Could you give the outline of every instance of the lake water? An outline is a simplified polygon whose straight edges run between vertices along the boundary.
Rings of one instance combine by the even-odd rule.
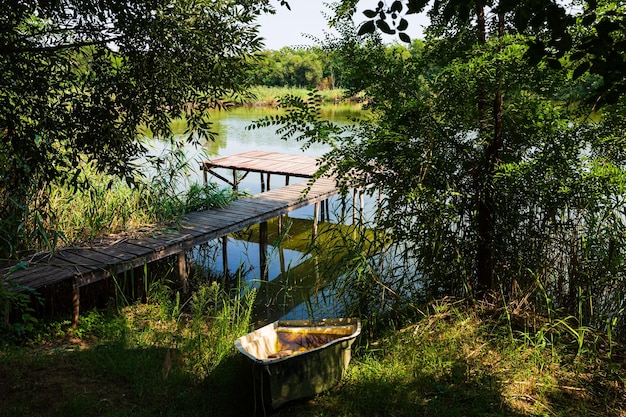
[[[245,231],[229,237],[227,249],[228,275],[242,274],[246,286],[259,289],[253,318],[258,323],[282,318],[295,319],[333,317],[341,314],[341,309],[329,294],[320,285],[320,278],[316,272],[316,261],[305,250],[306,242],[285,242],[280,246],[268,246],[268,282],[261,280],[259,244],[247,236]],[[213,130],[217,133],[216,140],[200,148],[186,146],[187,157],[192,160],[187,178],[189,182],[202,182],[202,174],[198,164],[202,159],[220,157],[255,150],[319,156],[329,150],[325,145],[315,144],[303,151],[299,142],[282,140],[276,133],[276,127],[248,129],[252,122],[275,111],[266,109],[249,109],[239,108],[229,112],[213,113]],[[192,253],[192,258],[214,275],[224,276],[221,242],[214,241],[200,247]],[[313,215],[313,205],[289,213],[291,227],[285,239],[310,233]],[[349,123],[349,118],[358,114],[358,109],[353,106],[328,106],[324,116],[339,123]],[[255,194],[261,192],[260,175],[252,172],[239,185],[240,190]],[[337,223],[342,203],[338,196],[330,200],[330,223]],[[272,189],[284,184],[284,177],[272,175]],[[162,144],[156,142],[154,153],[163,152]],[[232,176],[230,171],[216,170],[228,179]],[[215,182],[224,187],[228,185],[210,176]],[[304,180],[291,177],[290,184]]]

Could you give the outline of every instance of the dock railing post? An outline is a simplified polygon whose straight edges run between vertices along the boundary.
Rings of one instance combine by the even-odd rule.
[[[265,192],[265,178],[263,173],[261,171],[260,175],[261,187],[261,192]]]
[[[233,169],[233,191],[238,191],[238,179],[237,170],[235,169]]]
[[[319,218],[320,204],[321,203],[317,202],[314,205],[313,225],[312,236],[312,241],[313,241],[317,238],[318,224]]]

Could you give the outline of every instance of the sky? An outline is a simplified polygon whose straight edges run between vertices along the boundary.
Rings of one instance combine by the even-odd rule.
[[[265,48],[271,50],[277,50],[287,46],[297,46],[314,45],[315,41],[304,35],[309,35],[319,39],[324,39],[325,33],[337,34],[329,28],[324,14],[331,15],[332,11],[324,4],[332,2],[327,0],[288,0],[291,10],[280,6],[276,3],[277,13],[273,15],[263,15],[259,20],[261,37],[265,38]],[[413,38],[421,37],[421,30],[425,20],[424,16],[413,15],[406,17],[409,21],[409,29],[407,33]],[[367,8],[375,8],[379,0],[360,0],[359,8],[355,17],[356,22],[367,20],[360,10]],[[396,37],[383,39],[386,41],[394,41]]]

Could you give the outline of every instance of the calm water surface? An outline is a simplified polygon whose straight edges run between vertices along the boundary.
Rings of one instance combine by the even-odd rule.
[[[254,313],[256,322],[269,321],[279,318],[306,318],[333,317],[341,314],[340,307],[333,301],[333,297],[322,289],[315,291],[321,279],[316,273],[316,260],[305,252],[304,244],[292,243],[289,248],[268,246],[269,282],[261,280],[259,244],[246,237],[246,231],[230,237],[227,245],[228,275],[241,273],[247,286],[259,289]],[[272,113],[265,109],[237,109],[213,114],[213,129],[217,134],[215,141],[206,143],[202,148],[187,147],[186,152],[192,161],[188,181],[202,182],[202,173],[198,168],[200,159],[220,157],[253,150],[320,156],[328,150],[327,146],[315,144],[303,151],[300,144],[294,140],[283,141],[276,133],[276,127],[253,129],[248,128],[253,121]],[[195,260],[216,275],[224,275],[221,242],[214,241],[197,248],[192,255]],[[290,218],[299,220],[292,222],[288,236],[310,231],[313,215],[313,205],[290,213]],[[355,106],[329,107],[326,117],[339,123],[349,123],[349,119],[358,115],[358,110]],[[240,184],[240,190],[254,194],[260,192],[260,173],[250,173]],[[341,200],[336,197],[331,200],[331,213],[340,213]],[[284,177],[275,175],[271,182],[273,189],[284,184]],[[229,170],[217,171],[227,178],[231,178],[232,174]],[[163,152],[160,144],[156,143],[154,153]],[[216,178],[212,179],[222,187],[229,186]],[[291,177],[290,184],[304,180]],[[331,215],[331,222],[337,222],[338,215]]]

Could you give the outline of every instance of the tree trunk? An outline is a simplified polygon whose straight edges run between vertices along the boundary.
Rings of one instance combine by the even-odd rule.
[[[503,144],[502,128],[503,109],[502,96],[502,82],[499,68],[497,68],[497,87],[493,102],[492,120],[493,126],[492,137],[490,141],[485,141],[484,150],[484,166],[482,170],[482,176],[479,180],[477,193],[478,199],[477,215],[478,233],[477,258],[477,285],[474,296],[483,297],[486,293],[495,289],[493,257],[493,235],[496,214],[494,204],[493,187],[494,176],[499,160],[499,153]],[[483,85],[478,95],[478,109],[481,120],[481,133],[487,136],[488,124],[483,116],[486,112],[486,90]],[[484,6],[479,2],[477,12],[477,20],[479,35],[479,43],[486,44]],[[498,16],[498,36],[501,40],[504,35],[504,16],[501,12]]]
[[[476,268],[477,280],[476,286],[474,289],[474,296],[480,298],[491,287],[492,275],[490,243],[490,227],[492,216],[489,202],[490,198],[488,175],[488,163],[479,170],[476,182],[477,192],[477,220],[478,232]],[[480,131],[479,136],[485,142],[485,157],[488,158],[490,145],[487,139],[489,128],[489,122],[486,101],[487,93],[485,84],[482,80],[478,85],[477,98],[477,108],[479,120],[479,127]],[[486,30],[484,6],[481,2],[477,2],[476,8],[478,37],[478,42],[481,46],[486,44]]]

